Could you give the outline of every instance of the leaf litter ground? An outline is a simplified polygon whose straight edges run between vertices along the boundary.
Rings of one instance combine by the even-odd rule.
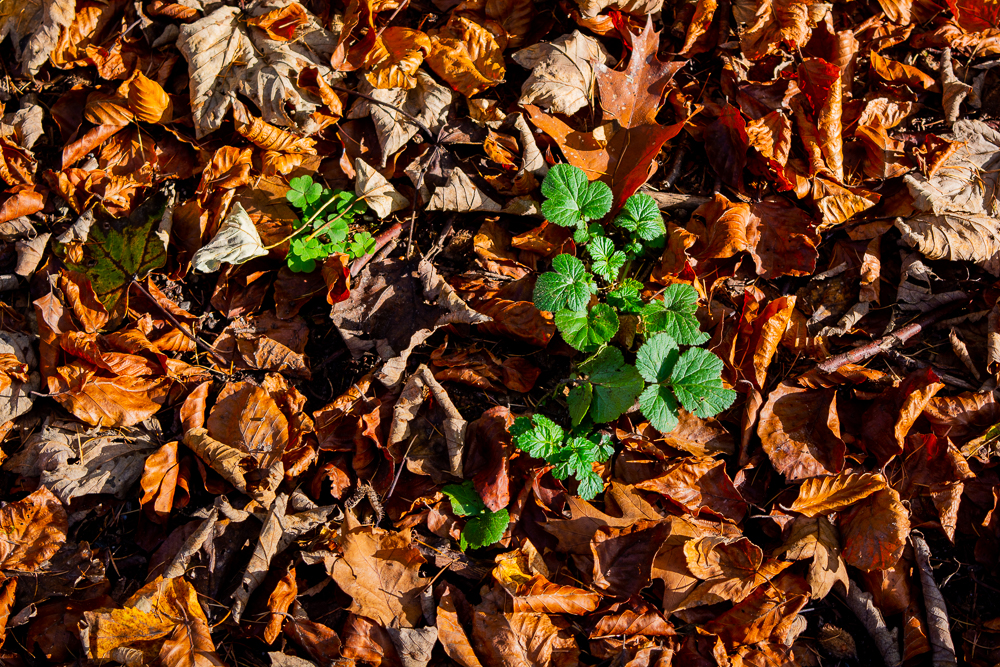
[[[3,661],[13,664],[384,665],[994,665],[1000,658],[997,374],[1000,370],[1000,212],[996,199],[1000,18],[994,2],[887,0],[865,3],[582,0],[560,3],[247,2],[27,3],[9,0],[0,13],[3,112],[0,124],[0,389]]]

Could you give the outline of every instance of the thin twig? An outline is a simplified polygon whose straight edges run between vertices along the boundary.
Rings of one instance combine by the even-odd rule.
[[[157,300],[144,288],[139,281],[133,278],[132,284],[137,287],[142,294],[147,297],[175,328],[192,341],[199,347],[212,356],[224,367],[230,363],[226,358],[211,345],[186,330],[180,322],[176,318],[157,302]]]
[[[894,629],[890,631],[879,609],[875,606],[871,595],[863,591],[853,580],[849,580],[849,589],[844,592],[842,582],[834,587],[842,595],[845,603],[860,621],[874,641],[887,667],[898,667],[902,662],[898,646],[898,631]]]
[[[934,372],[944,383],[964,389],[968,391],[978,391],[977,387],[956,376],[947,373],[930,363],[908,357],[893,349],[880,350],[879,354],[889,360],[899,364],[907,371],[927,369],[925,368],[931,368]]]
[[[953,296],[950,301],[916,321],[884,337],[845,353],[830,358],[821,363],[817,367],[821,372],[830,373],[834,372],[846,364],[855,364],[870,358],[881,352],[906,342],[920,333],[926,328],[950,314],[959,307],[968,305],[970,301],[967,295],[962,293]]]

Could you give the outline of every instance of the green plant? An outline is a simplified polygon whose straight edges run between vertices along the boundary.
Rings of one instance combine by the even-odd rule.
[[[508,510],[504,508],[494,512],[489,510],[469,480],[461,484],[450,484],[441,489],[450,500],[453,512],[458,516],[468,517],[460,537],[460,546],[464,550],[468,547],[476,549],[491,545],[500,540],[506,530],[510,520]]]
[[[286,196],[288,202],[301,211],[301,216],[294,224],[295,233],[290,239],[290,247],[287,257],[288,268],[294,272],[310,272],[316,269],[316,262],[336,253],[347,253],[352,260],[374,251],[375,241],[369,232],[358,232],[348,241],[349,228],[355,217],[367,211],[367,204],[353,194],[345,191],[332,191],[316,182],[308,174],[291,179]]]
[[[556,423],[544,416],[536,414],[530,417],[519,417],[509,429],[516,445],[531,456],[542,459],[554,466],[552,470],[553,477],[560,480],[573,476],[579,481],[578,494],[582,499],[591,499],[603,489],[603,483],[599,475],[593,471],[592,464],[605,462],[615,450],[608,435],[600,434],[583,437],[568,434]]]
[[[584,258],[561,254],[552,259],[552,270],[539,276],[533,295],[536,307],[553,313],[556,326],[567,343],[590,356],[575,366],[573,376],[565,382],[572,435],[546,417],[519,418],[510,431],[519,448],[556,466],[553,473],[560,480],[572,473],[580,482],[580,497],[591,497],[601,490],[601,481],[589,464],[606,460],[614,450],[604,437],[587,436],[593,424],[614,421],[637,402],[642,413],[658,431],[669,432],[677,425],[679,406],[700,417],[711,417],[731,406],[737,394],[721,384],[722,359],[700,346],[709,340],[696,318],[698,292],[688,284],[672,284],[653,296],[643,297],[643,282],[629,274],[635,259],[663,247],[666,230],[655,201],[646,194],[632,194],[609,226],[609,233],[598,221],[611,211],[611,191],[601,182],[590,183],[580,168],[557,164],[546,177],[541,189],[547,199],[541,206],[550,222],[573,228],[576,242],[586,249]],[[625,360],[630,352],[611,345],[625,316],[637,322],[637,332],[644,337],[632,364]]]

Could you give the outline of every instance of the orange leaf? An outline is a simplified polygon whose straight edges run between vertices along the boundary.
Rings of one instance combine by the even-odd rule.
[[[284,6],[261,15],[249,18],[246,24],[257,27],[266,32],[270,39],[278,41],[288,41],[293,39],[297,28],[309,23],[309,16],[303,7],[294,1]]]
[[[481,25],[462,16],[452,15],[447,24],[442,28],[429,33],[431,48],[426,57],[429,66],[454,89],[468,98],[501,82],[505,73],[502,51],[491,33]]]
[[[688,457],[670,462],[665,473],[637,484],[636,489],[656,492],[679,504],[695,514],[701,512],[725,517],[737,522],[746,515],[747,506],[725,471],[725,462],[709,458]]]
[[[786,476],[786,480],[791,481],[822,475],[839,473],[843,469],[846,446],[840,435],[840,424],[836,402],[836,389],[818,390],[802,389],[783,382],[769,394],[767,402],[761,410],[758,432],[764,448],[776,470]]]
[[[877,75],[887,82],[906,85],[917,91],[940,92],[940,86],[937,80],[915,67],[885,58],[872,50],[869,55],[872,68]]]
[[[365,58],[364,65],[366,69],[364,76],[373,87],[381,89],[395,88],[412,89],[418,84],[414,74],[433,47],[431,40],[423,31],[400,27],[391,26],[384,29]]]
[[[159,83],[149,79],[137,70],[131,79],[122,86],[128,90],[126,95],[129,107],[137,119],[149,123],[168,123],[172,117],[172,103],[170,98]]]
[[[156,523],[165,523],[169,518],[173,505],[179,470],[177,455],[177,441],[172,441],[164,445],[146,459],[140,483],[143,493],[140,503],[147,516]]]
[[[45,487],[41,487],[24,499],[10,503],[0,509],[0,565],[4,570],[35,571],[64,545],[68,528],[68,518],[62,504],[56,496]]]
[[[267,601],[267,605],[270,615],[267,625],[264,631],[264,641],[272,645],[281,632],[289,608],[295,601],[298,594],[298,589],[296,581],[296,569],[290,565],[285,574],[279,581]]]
[[[882,489],[886,488],[886,479],[879,473],[862,473],[844,472],[837,475],[810,479],[806,480],[799,489],[799,494],[789,510],[811,517],[840,511]]]
[[[844,537],[843,558],[849,564],[863,570],[885,569],[893,566],[900,558],[907,543],[910,529],[909,514],[900,501],[899,495],[893,488],[884,488],[871,495],[840,516],[838,522]]]

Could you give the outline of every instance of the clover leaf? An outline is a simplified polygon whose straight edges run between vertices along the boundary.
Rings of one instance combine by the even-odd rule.
[[[324,188],[322,184],[314,183],[312,178],[308,174],[291,179],[289,183],[290,188],[286,194],[286,199],[294,206],[304,210],[310,204],[317,201],[323,193]]]
[[[562,254],[555,257],[552,263],[553,271],[542,274],[537,280],[533,295],[535,305],[541,310],[554,312],[567,308],[572,311],[584,311],[592,293],[597,293],[597,287],[591,275],[579,259],[569,254]]]
[[[367,232],[360,232],[355,234],[348,247],[352,259],[356,259],[374,252],[376,246],[376,242],[373,236]]]
[[[559,164],[550,169],[542,184],[541,191],[546,200],[542,204],[542,212],[551,223],[566,227],[580,227],[589,221],[598,219],[609,213],[613,200],[612,192],[606,184],[599,181],[589,182],[585,173],[579,168],[565,164]]]

